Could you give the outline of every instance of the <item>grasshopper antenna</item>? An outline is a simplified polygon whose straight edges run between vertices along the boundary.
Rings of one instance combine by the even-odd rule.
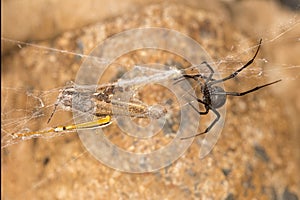
[[[58,104],[59,103],[55,103],[54,108],[47,122],[48,125],[51,120],[57,108]]]

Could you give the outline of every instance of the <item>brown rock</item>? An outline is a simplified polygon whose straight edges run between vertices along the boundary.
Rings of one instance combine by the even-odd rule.
[[[3,198],[12,199],[156,199],[169,199],[275,199],[289,195],[299,197],[299,136],[295,136],[295,127],[290,126],[294,116],[287,114],[286,110],[293,109],[293,104],[287,105],[279,96],[276,86],[261,90],[243,97],[228,98],[226,109],[227,113],[223,130],[219,140],[211,153],[203,159],[199,159],[199,146],[196,140],[181,158],[168,167],[154,173],[134,174],[117,172],[94,159],[81,144],[79,138],[74,134],[48,139],[32,139],[2,149]],[[80,56],[68,53],[74,52],[86,55],[100,42],[112,35],[128,29],[149,26],[170,28],[190,36],[203,46],[214,60],[226,62],[219,67],[219,72],[229,74],[241,65],[235,61],[246,63],[253,55],[252,47],[256,46],[258,38],[250,38],[239,32],[230,21],[213,13],[178,4],[155,4],[133,12],[92,25],[82,29],[66,33],[50,41],[38,43],[39,47],[25,45],[14,53],[3,58],[3,95],[7,94],[7,101],[2,101],[3,124],[6,125],[6,118],[15,120],[19,113],[9,113],[10,109],[17,110],[21,104],[23,111],[33,111],[26,107],[26,103],[31,103],[26,92],[31,91],[35,96],[41,90],[47,106],[55,103],[55,93],[50,89],[64,86],[65,82],[74,79],[81,62]],[[252,74],[246,70],[239,78],[228,81],[225,85],[228,91],[242,91],[269,81]],[[126,141],[114,124],[106,133],[116,143],[134,151],[150,150],[146,146],[154,143],[141,142],[136,144],[133,140]],[[169,56],[164,52],[159,52],[145,61],[182,62],[183,67],[188,64],[175,56]],[[46,117],[34,118],[33,129],[39,129],[50,126],[46,124],[48,115],[52,108],[45,109]],[[128,65],[141,61],[146,51],[118,60]],[[57,113],[51,124],[57,124],[71,119],[70,115]],[[15,127],[2,126],[2,134],[13,133]],[[168,140],[163,136],[161,141],[157,139],[155,148],[167,144]],[[45,47],[67,50],[65,52],[40,48]],[[251,69],[259,71],[257,62]],[[281,76],[271,76],[271,80],[282,78]],[[27,116],[34,116],[29,113],[20,113]],[[231,60],[225,56],[235,55]],[[159,100],[159,95],[152,97]],[[152,100],[144,97],[146,102]],[[242,55],[244,49],[248,52]],[[22,88],[17,90],[8,88]],[[111,70],[117,74],[117,70]],[[108,77],[106,81],[111,81]]]

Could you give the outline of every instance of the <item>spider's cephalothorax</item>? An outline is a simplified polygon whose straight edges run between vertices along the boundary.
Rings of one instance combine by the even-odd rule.
[[[180,139],[187,139],[204,134],[210,131],[211,129],[216,123],[220,118],[220,114],[216,109],[220,108],[225,104],[227,95],[232,96],[242,96],[260,89],[267,86],[274,84],[282,80],[275,81],[267,84],[261,85],[244,92],[228,92],[219,86],[214,85],[220,83],[233,78],[237,76],[239,72],[240,72],[247,67],[252,64],[259,51],[261,44],[262,40],[260,40],[257,50],[255,54],[252,59],[248,61],[245,65],[228,76],[224,78],[216,80],[217,79],[212,78],[214,74],[214,70],[212,68],[207,62],[203,62],[202,64],[206,66],[210,71],[209,76],[205,76],[201,74],[197,74],[191,75],[186,74],[181,77],[185,78],[192,79],[196,80],[201,79],[205,80],[201,87],[201,91],[203,95],[202,99],[195,97],[198,102],[204,105],[206,111],[200,111],[191,104],[190,104],[196,112],[197,112],[201,115],[205,115],[208,114],[209,110],[212,110],[216,116],[215,120],[202,132],[194,135],[182,138]]]

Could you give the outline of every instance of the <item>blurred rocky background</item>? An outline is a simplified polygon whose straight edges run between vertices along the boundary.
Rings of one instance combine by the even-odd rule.
[[[225,85],[227,90],[236,91],[281,78],[282,83],[244,98],[229,98],[227,105],[227,112],[224,129],[217,144],[209,156],[201,160],[198,158],[199,148],[196,141],[182,157],[170,166],[155,173],[131,174],[116,171],[101,164],[85,151],[76,135],[70,135],[49,140],[38,139],[24,142],[2,149],[2,188],[1,198],[6,199],[191,199],[300,199],[300,180],[299,176],[300,164],[300,121],[299,60],[300,44],[299,1],[295,0],[278,1],[266,0],[249,1],[245,0],[201,1],[192,0],[180,1],[139,1],[135,0],[119,1],[94,0],[82,1],[66,1],[48,0],[44,1],[14,0],[2,0],[2,20],[1,67],[2,87],[31,87],[41,91],[63,86],[68,80],[73,80],[81,63],[73,56],[32,47],[16,42],[21,41],[73,52],[89,53],[96,43],[118,32],[147,25],[170,28],[180,31],[198,41],[216,61],[231,55],[241,55],[233,67],[229,62],[219,68],[230,74],[227,69],[233,70],[251,58],[253,51],[240,52],[255,45],[261,37],[265,42],[258,57],[266,60],[259,59],[255,64],[256,69],[262,65],[267,75],[260,77],[251,75],[249,79],[238,79]],[[16,98],[13,102],[4,104],[8,107],[25,100]],[[94,31],[95,27],[105,31],[99,37]],[[73,41],[82,41],[83,50]],[[205,33],[206,38],[202,38],[199,33]],[[7,39],[16,40],[10,43]]]

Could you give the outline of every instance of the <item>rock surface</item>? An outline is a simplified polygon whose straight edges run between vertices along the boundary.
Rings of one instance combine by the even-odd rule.
[[[282,88],[274,86],[243,97],[227,98],[225,126],[218,141],[212,152],[203,159],[199,159],[199,144],[195,141],[182,157],[168,167],[153,173],[135,174],[123,173],[107,167],[92,157],[81,144],[79,138],[74,134],[48,139],[33,139],[2,149],[2,198],[7,199],[159,199],[236,199],[296,199],[300,197],[299,160],[299,138],[296,119],[288,111],[294,108],[295,104],[289,104],[279,96]],[[86,55],[99,43],[109,36],[128,29],[149,26],[161,27],[173,29],[190,36],[202,45],[214,60],[226,61],[218,67],[220,72],[229,73],[249,60],[253,54],[251,47],[257,45],[257,38],[251,38],[237,29],[229,20],[229,16],[225,13],[223,18],[213,13],[177,4],[154,4],[132,13],[101,21],[100,23],[66,33],[50,41],[38,43],[38,45],[80,53]],[[2,81],[4,88],[25,88],[29,90],[49,91],[53,88],[62,87],[68,81],[74,79],[82,61],[78,56],[66,53],[52,51],[25,45],[20,49],[3,58],[3,66]],[[241,91],[282,77],[278,75],[262,80],[257,76],[245,71],[249,76],[244,75],[225,84],[225,88],[230,91]],[[1,102],[5,109],[27,101],[26,97],[15,95],[10,102]],[[69,115],[58,115],[53,118],[53,124],[72,119]],[[47,116],[44,116],[33,128],[38,129],[46,127]],[[167,60],[162,52],[149,59],[150,61]],[[107,130],[112,134],[116,134],[117,130],[113,127]],[[251,69],[259,71],[259,61]],[[261,57],[266,51],[263,44]],[[55,101],[55,96],[46,101]],[[116,137],[116,143],[123,137]],[[231,60],[227,55],[235,55]],[[141,57],[130,59],[136,61]],[[241,52],[247,48],[246,54]],[[300,95],[295,94],[294,100]]]

